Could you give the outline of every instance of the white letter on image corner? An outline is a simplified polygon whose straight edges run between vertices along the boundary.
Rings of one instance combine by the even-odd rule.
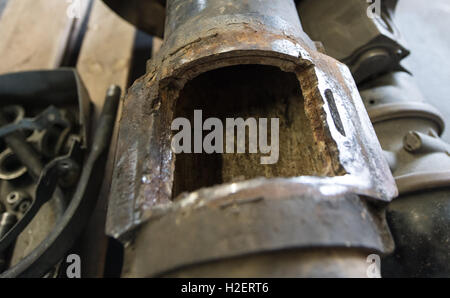
[[[375,254],[372,254],[367,257],[367,263],[370,263],[366,271],[367,277],[372,278],[381,278],[381,260],[379,255]]]
[[[66,11],[68,17],[72,19],[80,19],[81,17],[81,0],[67,0],[66,2],[70,3],[70,4]]]
[[[173,135],[171,146],[175,154],[184,153],[191,153],[191,127],[190,122],[188,119],[180,117],[173,120],[171,127],[172,130],[180,130],[180,127],[182,127],[182,130],[174,136]],[[180,143],[182,140],[182,146]]]
[[[79,256],[75,254],[70,254],[72,255],[67,256],[66,262],[71,264],[67,267],[66,272],[67,278],[81,278],[81,261]]]
[[[366,2],[370,4],[368,8],[367,9],[367,16],[372,19],[379,18],[381,17],[381,1],[379,0],[367,0],[368,1]]]

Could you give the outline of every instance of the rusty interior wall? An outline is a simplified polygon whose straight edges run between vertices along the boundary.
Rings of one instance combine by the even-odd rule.
[[[246,135],[246,154],[188,154],[182,153],[177,155],[176,159],[173,192],[174,197],[183,192],[223,183],[239,181],[259,177],[292,177],[305,175],[312,176],[333,176],[337,173],[330,173],[331,166],[325,163],[331,159],[324,157],[315,140],[311,123],[306,114],[304,100],[296,74],[284,72],[278,68],[270,66],[252,65],[241,65],[223,68],[205,73],[187,83],[181,92],[177,100],[175,117],[186,117],[194,124],[194,110],[199,109],[203,111],[203,121],[208,118],[215,117],[220,118],[225,127],[226,118],[236,118],[241,117],[245,120],[251,117],[258,118],[268,118],[268,143],[271,144],[270,135],[270,118],[279,118],[280,157],[277,163],[270,165],[260,165],[260,158],[269,154],[248,154],[248,128]],[[204,131],[203,137],[210,132]]]

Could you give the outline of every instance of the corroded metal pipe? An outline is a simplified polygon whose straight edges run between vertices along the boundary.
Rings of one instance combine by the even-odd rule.
[[[124,242],[126,249],[124,276],[366,276],[368,253],[388,253],[393,247],[383,214],[383,206],[396,195],[397,189],[349,69],[343,64],[319,51],[303,30],[292,0],[270,1],[250,0],[240,1],[218,0],[170,0],[167,4],[167,14],[164,43],[160,51],[148,64],[147,74],[136,82],[128,92],[121,119],[115,171],[113,177],[106,233]],[[171,145],[171,121],[177,117],[194,118],[194,110],[200,110],[207,116],[222,119],[229,117],[279,118],[280,122],[280,159],[276,165],[259,165],[259,154],[175,154]]]

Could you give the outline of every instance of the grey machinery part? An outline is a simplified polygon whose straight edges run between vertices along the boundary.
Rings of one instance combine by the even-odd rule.
[[[329,0],[312,1],[304,0],[298,6],[300,15],[304,23],[305,31],[314,39],[323,42],[326,52],[348,64],[357,80],[364,83],[359,85],[360,92],[397,184],[401,196],[388,205],[387,216],[396,246],[394,254],[383,259],[382,266],[383,276],[390,277],[406,276],[425,277],[442,277],[450,275],[450,227],[449,174],[450,168],[449,145],[439,138],[445,128],[444,119],[438,110],[427,103],[413,81],[411,75],[400,71],[399,59],[387,59],[385,63],[375,57],[372,63],[369,55],[370,51],[382,49],[388,53],[387,57],[395,58],[395,51],[404,50],[400,36],[393,22],[393,14],[397,1],[383,1],[382,19],[371,19],[367,17],[366,10],[369,4],[351,0],[341,1],[332,13],[325,13],[318,19],[313,18],[332,4]],[[365,64],[355,64],[351,57],[367,57]],[[380,25],[384,22],[390,30],[386,31]],[[353,26],[357,22],[362,22],[363,26]],[[384,46],[380,44],[378,40],[385,40]],[[358,71],[355,65],[363,69]]]
[[[360,83],[381,74],[396,70],[401,70],[400,61],[410,53],[405,47],[400,34],[393,21],[394,13],[398,0],[384,0],[380,1],[379,17],[372,18],[368,17],[368,9],[374,7],[370,2],[361,0],[341,0],[337,6],[335,0],[303,0],[298,3],[297,7],[305,30],[313,40],[323,43],[327,54],[345,63],[350,67],[356,82]]]
[[[361,93],[383,148],[390,159],[391,168],[399,189],[400,196],[389,205],[387,215],[396,246],[394,254],[384,259],[382,263],[383,276],[394,277],[446,277],[450,275],[450,167],[449,144],[445,143],[440,137],[444,129],[444,120],[438,110],[426,103],[420,92],[414,85],[410,75],[403,73],[392,73],[361,87]]]

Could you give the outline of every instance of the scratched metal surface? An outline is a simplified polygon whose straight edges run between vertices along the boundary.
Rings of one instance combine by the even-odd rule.
[[[416,83],[428,101],[440,110],[449,126],[450,120],[450,60],[448,56],[450,53],[450,34],[447,32],[450,27],[450,1],[446,0],[436,0],[432,1],[418,0],[400,0],[396,15],[396,22],[407,44],[407,48],[411,50],[411,55],[402,62],[405,67],[413,73]],[[448,126],[443,135],[443,139],[450,143],[450,129]]]

